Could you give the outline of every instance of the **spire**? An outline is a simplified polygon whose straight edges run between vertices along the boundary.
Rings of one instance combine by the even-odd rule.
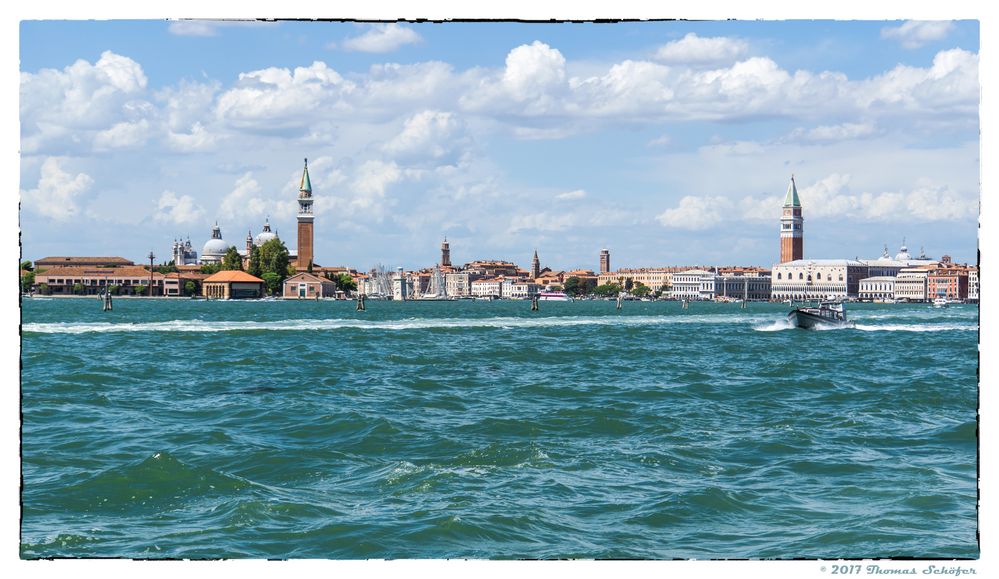
[[[788,188],[784,204],[785,207],[797,207],[801,205],[796,188],[795,181],[792,173],[791,181]]]
[[[300,187],[300,191],[309,192],[310,194],[312,190],[311,183],[308,171],[307,158],[305,158],[305,164],[302,178]]]

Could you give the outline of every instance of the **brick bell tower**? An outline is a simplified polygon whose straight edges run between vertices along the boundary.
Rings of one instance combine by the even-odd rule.
[[[298,225],[297,256],[297,268],[306,270],[313,261],[314,252],[313,233],[314,220],[312,191],[306,158],[299,192],[298,201],[299,208],[297,217]]]
[[[782,210],[780,237],[780,263],[803,259],[803,223],[802,210],[793,175],[792,175]]]

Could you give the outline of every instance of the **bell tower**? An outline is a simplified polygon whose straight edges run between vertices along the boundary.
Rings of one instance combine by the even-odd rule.
[[[313,232],[314,220],[312,191],[306,158],[299,191],[298,202],[299,207],[297,216],[298,226],[297,255],[297,268],[306,269],[312,264],[314,247],[313,242]]]
[[[441,258],[440,267],[451,267],[451,263],[450,254],[449,244],[446,237],[445,237],[442,243],[441,248]]]
[[[793,175],[792,175],[782,210],[780,236],[781,247],[780,258],[780,263],[803,259],[803,223],[802,210]]]

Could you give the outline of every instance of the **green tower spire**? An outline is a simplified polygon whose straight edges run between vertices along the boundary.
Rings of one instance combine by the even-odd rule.
[[[787,192],[784,204],[785,207],[799,207],[801,206],[796,187],[793,174]]]

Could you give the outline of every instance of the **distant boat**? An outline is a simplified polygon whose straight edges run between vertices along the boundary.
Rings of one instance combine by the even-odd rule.
[[[949,302],[947,298],[943,296],[939,296],[933,300],[933,307],[937,308],[948,307]]]
[[[844,307],[842,303],[820,302],[819,307],[805,307],[797,308],[788,313],[787,317],[796,327],[807,329],[819,327],[851,327],[851,323],[847,321]]]
[[[537,295],[539,301],[573,301],[568,295],[563,292],[539,292]]]

